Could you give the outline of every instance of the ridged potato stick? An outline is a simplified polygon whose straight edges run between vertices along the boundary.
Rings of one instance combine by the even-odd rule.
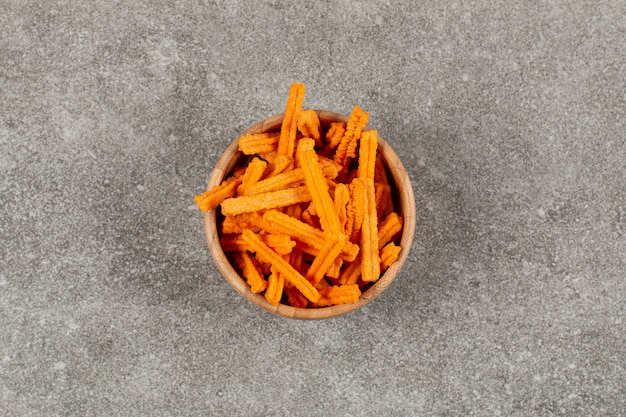
[[[391,189],[389,185],[384,183],[375,183],[375,194],[377,211],[377,215],[379,219],[384,218],[387,216],[390,204],[392,204],[391,199]]]
[[[271,305],[276,306],[278,305],[282,296],[284,287],[284,276],[275,270],[275,268],[271,268],[271,273],[268,279],[268,283],[266,291],[264,295],[265,298]]]
[[[320,298],[315,304],[318,306],[327,306],[358,302],[361,292],[357,284],[345,284],[347,285],[333,286],[319,289]]]
[[[229,198],[224,200],[221,204],[222,213],[227,216],[253,212],[257,212],[274,208],[283,207],[302,202],[307,202],[311,201],[311,197],[309,191],[306,186],[301,186],[272,192],[254,195]]]
[[[377,139],[377,131],[375,130],[362,131],[359,149],[359,155],[357,173],[357,177],[374,181],[375,169],[375,164],[378,144]]]
[[[393,237],[402,230],[403,222],[402,218],[396,212],[392,212],[379,224],[378,229],[378,250],[382,249],[386,244],[390,242]]]
[[[341,230],[345,232],[345,228],[347,220],[347,205],[350,199],[349,188],[346,184],[340,183],[336,186],[333,198],[334,205],[339,221]]]
[[[398,259],[400,251],[401,251],[401,247],[394,244],[394,242],[391,242],[386,245],[383,248],[380,252],[380,264],[381,271],[384,271]]]
[[[359,256],[354,261],[349,264],[342,272],[338,280],[338,284],[356,284],[361,274],[361,260]]]
[[[225,180],[219,185],[201,194],[195,196],[194,200],[197,206],[201,211],[205,212],[214,208],[221,204],[225,199],[234,196],[238,187],[241,183],[241,177],[232,177]]]
[[[244,230],[242,235],[250,247],[260,259],[271,264],[279,273],[283,274],[284,278],[295,286],[309,301],[316,302],[319,298],[319,293],[316,288],[297,271],[281,256],[266,245],[261,240],[256,234],[249,230]]]
[[[288,235],[279,235],[264,233],[259,235],[262,241],[281,255],[287,255],[292,251],[296,244]],[[229,235],[223,235],[220,241],[225,252],[242,251],[250,250],[243,238],[241,234],[231,234]]]
[[[364,195],[365,199],[362,203],[365,212],[361,229],[361,237],[360,241],[361,245],[361,276],[363,281],[368,282],[377,281],[380,276],[380,264],[378,246],[378,235],[374,185],[373,179],[365,179],[366,186]]]
[[[328,186],[322,172],[317,155],[314,150],[307,149],[299,153],[300,163],[301,168],[304,172],[306,186],[311,194],[311,199],[314,203],[323,230],[334,236],[338,236],[343,234],[343,230],[341,230],[338,217],[328,190]],[[302,139],[298,144],[298,148],[303,147],[307,147],[313,139]]]
[[[324,152],[329,153],[336,148],[339,144],[345,132],[346,128],[346,124],[342,122],[332,122],[326,134],[325,139],[327,143]]]
[[[328,239],[312,263],[307,273],[306,277],[313,285],[317,285],[340,254],[345,244],[347,239],[345,235],[338,235]]]
[[[268,133],[259,133],[241,136],[238,143],[238,149],[246,155],[252,155],[275,151],[276,151],[280,135],[279,132],[270,132]]]
[[[276,210],[269,210],[263,214],[264,229],[271,233],[284,234],[289,235],[293,239],[304,244],[304,248],[310,253],[316,256],[325,244],[327,237],[323,231],[315,228],[298,219]],[[345,261],[350,262],[354,260],[358,254],[359,250],[358,245],[346,241],[341,253],[341,259]]]
[[[321,147],[322,145],[320,126],[320,122],[319,118],[317,114],[314,110],[308,109],[310,110],[302,110],[299,115],[297,121],[297,127],[304,137],[308,137],[314,139],[316,146]]]
[[[297,128],[297,119],[301,110],[306,90],[304,85],[300,83],[291,83],[288,99],[286,104],[281,127],[278,145],[278,153],[282,155],[293,156],[295,147]]]
[[[347,123],[345,132],[337,148],[333,159],[347,170],[350,158],[354,158],[356,155],[356,149],[363,129],[366,125],[369,117],[369,114],[361,109],[358,105],[355,105]]]
[[[247,282],[251,289],[251,293],[259,293],[265,290],[267,286],[267,282],[263,278],[263,276],[256,266],[247,252],[240,252],[235,256],[236,261],[241,269],[244,277],[246,278]]]
[[[254,185],[262,176],[267,166],[267,162],[257,157],[255,157],[248,165],[241,179],[242,181],[237,190],[238,195],[245,195],[247,188]]]
[[[363,219],[364,219],[366,209],[363,203],[365,196],[366,188],[364,179],[359,178],[354,178],[349,186],[350,195],[350,199],[347,210],[349,210],[345,233],[350,235],[350,240],[355,243],[359,241],[362,230]]]

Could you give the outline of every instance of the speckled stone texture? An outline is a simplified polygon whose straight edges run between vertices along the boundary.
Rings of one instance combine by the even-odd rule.
[[[233,1],[0,1],[0,416],[626,416],[626,4],[622,1],[424,1],[237,2]],[[361,310],[327,321],[295,321],[276,317],[244,301],[220,275],[208,251],[193,196],[202,191],[222,150],[250,124],[282,111],[291,81],[306,84],[305,106],[348,114],[356,103],[370,113],[370,123],[401,155],[413,182],[418,214],[416,236],[405,268],[384,294]]]

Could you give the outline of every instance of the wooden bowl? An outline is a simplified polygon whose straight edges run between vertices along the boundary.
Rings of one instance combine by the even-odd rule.
[[[361,308],[381,294],[397,276],[406,260],[413,240],[416,220],[416,213],[414,195],[408,174],[399,157],[385,140],[378,135],[379,151],[387,168],[396,210],[403,218],[403,228],[400,239],[401,251],[396,262],[391,265],[371,287],[364,291],[357,303],[315,308],[300,308],[282,304],[274,306],[267,302],[263,295],[252,293],[244,278],[241,277],[224,252],[219,240],[218,223],[221,219],[219,208],[207,211],[204,216],[204,225],[208,246],[217,266],[230,285],[247,300],[269,312],[283,317],[299,319],[323,319],[339,316]],[[238,149],[238,140],[234,140],[227,148],[218,161],[210,177],[207,190],[219,184],[228,176],[233,168],[244,156]],[[243,134],[251,134],[279,130],[284,116],[279,114],[268,118],[248,128]],[[327,125],[333,122],[348,122],[348,117],[332,112],[316,110],[322,124]]]

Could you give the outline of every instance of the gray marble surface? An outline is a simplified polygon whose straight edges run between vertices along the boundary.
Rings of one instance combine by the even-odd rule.
[[[360,1],[291,2],[283,1],[0,1],[0,416],[626,416],[626,23],[625,1],[460,2]],[[323,322],[280,319],[246,302],[224,281],[209,254],[193,196],[203,190],[220,153],[246,126],[283,110],[290,82],[306,84],[305,107],[349,113],[355,103],[370,112],[370,123],[401,155],[413,182],[418,216],[415,240],[402,273],[378,299],[356,312]]]

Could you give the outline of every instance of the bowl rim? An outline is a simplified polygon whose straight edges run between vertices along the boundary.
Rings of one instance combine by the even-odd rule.
[[[410,179],[402,161],[387,141],[378,134],[378,148],[391,176],[402,203],[403,230],[400,239],[401,250],[397,259],[372,286],[362,293],[358,302],[317,308],[302,308],[282,304],[272,305],[260,294],[253,294],[244,280],[234,268],[223,250],[219,238],[219,232],[217,226],[217,208],[204,213],[204,226],[207,243],[216,265],[227,282],[243,297],[257,306],[273,314],[288,318],[310,320],[337,317],[359,309],[367,304],[382,293],[396,277],[402,268],[410,252],[414,236],[416,221],[416,211],[414,195]],[[218,160],[209,178],[207,189],[211,189],[225,178],[243,155],[238,149],[239,136],[228,145]],[[251,126],[240,135],[270,131],[280,128],[283,117],[283,112],[269,117]],[[315,110],[322,123],[339,122],[348,122],[348,116],[324,110]]]

